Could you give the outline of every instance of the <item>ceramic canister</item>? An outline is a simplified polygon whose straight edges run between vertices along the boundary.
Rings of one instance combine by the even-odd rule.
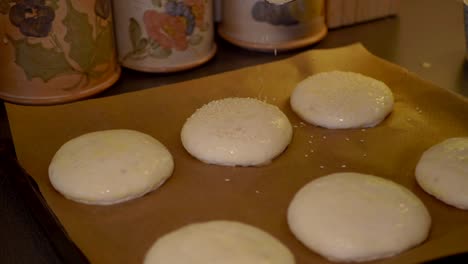
[[[8,101],[25,104],[48,104],[61,103],[79,99],[99,92],[109,87],[119,78],[120,68],[117,63],[116,54],[114,44],[113,27],[110,0],[0,0],[0,98]]]
[[[113,0],[119,60],[123,66],[140,71],[153,72],[173,72],[195,67],[207,61],[214,56],[216,49],[213,37],[213,7],[212,0],[135,0],[131,1],[123,0]]]
[[[316,42],[323,38],[327,32],[327,28],[325,23],[324,0],[297,0],[281,5],[275,5],[263,0],[218,0],[216,3],[221,5],[220,24],[217,30],[223,38],[234,44],[245,48],[264,51],[281,50],[287,50],[302,47]]]
[[[464,0],[464,8],[463,6],[464,12],[464,26],[465,44],[465,51],[467,61],[468,59],[468,0]]]

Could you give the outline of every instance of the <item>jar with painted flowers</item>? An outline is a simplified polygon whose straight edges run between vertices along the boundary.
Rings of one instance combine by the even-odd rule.
[[[24,104],[52,104],[68,102],[95,94],[111,86],[119,77],[120,69],[117,63],[114,42],[111,1],[109,0],[0,0],[0,60],[3,64],[0,68],[0,98],[12,102]]]
[[[123,66],[140,71],[153,72],[171,72],[183,70],[195,67],[204,63],[214,56],[216,48],[213,38],[213,29],[212,0],[136,0],[132,1],[118,0],[113,0],[119,59]]]

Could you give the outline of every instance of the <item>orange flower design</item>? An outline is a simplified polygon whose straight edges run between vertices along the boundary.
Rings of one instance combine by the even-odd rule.
[[[188,46],[186,35],[186,27],[187,23],[185,18],[180,16],[172,16],[164,13],[160,13],[155,10],[147,10],[144,14],[143,20],[148,34],[150,38],[151,38],[163,48],[168,49],[173,48],[180,51],[186,50]]]
[[[195,22],[197,27],[202,28],[203,28],[204,14],[204,8],[205,10],[204,1],[202,0],[184,0],[184,2],[186,5],[191,7],[191,10],[193,14],[195,17]]]

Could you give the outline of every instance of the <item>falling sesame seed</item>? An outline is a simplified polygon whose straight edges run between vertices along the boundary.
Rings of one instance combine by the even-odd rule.
[[[322,165],[319,166],[320,169],[324,169],[326,167]]]
[[[363,139],[358,140],[362,143],[366,141]]]
[[[432,64],[428,62],[423,62],[422,65],[423,68],[431,68],[432,66]]]
[[[307,157],[310,155],[306,154],[303,156]]]
[[[314,153],[314,150],[312,149],[309,151],[312,153]]]
[[[307,142],[310,144],[313,142],[310,140]]]
[[[231,181],[231,179],[227,178],[224,180],[227,182]]]
[[[351,140],[347,137],[344,139],[347,141]]]
[[[321,138],[325,139],[328,137],[324,136]]]
[[[348,166],[344,164],[340,166],[343,168],[346,168]]]

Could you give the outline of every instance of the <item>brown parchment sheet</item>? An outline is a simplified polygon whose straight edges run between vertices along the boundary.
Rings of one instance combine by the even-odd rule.
[[[33,176],[48,204],[72,239],[92,263],[141,263],[147,250],[158,237],[189,223],[220,219],[241,221],[260,228],[274,235],[292,250],[298,263],[328,263],[328,261],[303,246],[289,231],[286,218],[287,207],[293,196],[302,186],[313,179],[333,172],[350,171],[373,174],[390,179],[407,187],[423,201],[432,215],[432,227],[430,236],[426,242],[397,256],[374,263],[412,263],[430,260],[442,256],[468,251],[468,212],[448,206],[423,192],[414,179],[414,169],[421,154],[432,145],[450,137],[468,136],[468,100],[453,93],[424,81],[402,68],[371,55],[360,43],[345,47],[326,50],[311,50],[282,61],[251,67],[181,83],[110,97],[77,102],[64,105],[41,107],[6,104],[17,155],[22,166]],[[152,135],[168,147],[175,159],[175,169],[171,178],[157,190],[139,199],[111,206],[90,206],[67,200],[54,190],[48,180],[48,165],[53,155],[63,143],[84,133],[100,130],[120,128],[133,129]],[[212,100],[231,96],[242,97],[256,97],[278,106],[287,115],[294,127],[294,138],[287,150],[270,164],[263,167],[227,167],[205,164],[190,156],[184,149],[180,140],[180,130],[185,120],[198,108]],[[312,74],[332,70],[341,70],[358,72],[383,81],[392,89],[395,97],[394,112],[377,127],[365,129],[331,130],[304,124],[292,111],[289,104],[289,95],[297,83]]]

